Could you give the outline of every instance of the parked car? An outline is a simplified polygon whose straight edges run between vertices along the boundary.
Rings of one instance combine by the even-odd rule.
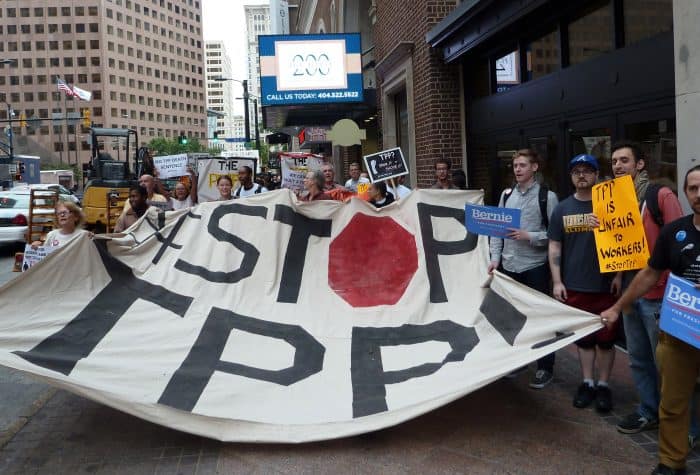
[[[10,191],[0,192],[0,244],[7,243],[24,243],[27,230],[29,215],[30,191],[26,187],[22,189]],[[35,210],[37,214],[47,213],[51,213],[54,211],[46,210]],[[38,221],[41,227],[41,216]]]
[[[11,191],[17,191],[34,189],[45,190],[58,190],[59,195],[59,199],[66,201],[72,201],[80,207],[80,199],[70,190],[64,186],[60,184],[23,184],[13,187]]]
[[[27,229],[29,210],[29,194],[17,192],[8,191],[6,192],[0,192],[0,243],[11,243],[24,242]]]

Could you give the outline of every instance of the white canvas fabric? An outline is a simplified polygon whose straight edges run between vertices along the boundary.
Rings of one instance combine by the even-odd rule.
[[[303,442],[348,436],[395,425],[450,402],[601,327],[597,317],[566,306],[498,274],[487,288],[488,247],[486,238],[468,235],[463,224],[465,202],[481,204],[481,192],[417,190],[401,201],[379,210],[362,200],[298,203],[287,189],[227,202],[203,203],[189,210],[161,213],[153,208],[123,235],[75,239],[0,289],[0,364],[34,374],[55,385],[158,424],[225,441]]]

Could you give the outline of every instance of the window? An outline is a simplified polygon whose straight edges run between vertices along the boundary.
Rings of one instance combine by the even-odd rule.
[[[48,7],[47,11],[48,15],[48,16],[53,17],[57,16],[57,7]]]
[[[99,49],[99,40],[90,40],[90,49]]]
[[[22,59],[22,67],[25,68],[31,68],[32,66],[32,59],[30,58],[26,58]]]
[[[30,9],[28,8],[20,8],[20,16],[26,18],[30,16]]]
[[[37,34],[43,34],[45,30],[43,24],[35,24],[34,27],[34,32]]]
[[[27,24],[20,26],[20,30],[22,34],[30,34],[30,32],[31,26]]]
[[[84,16],[85,14],[85,12],[84,7],[80,6],[79,7],[75,7],[75,15],[78,16]]]
[[[98,14],[98,8],[95,6],[92,6],[88,7],[88,15],[91,16],[97,16]]]
[[[98,33],[99,31],[99,24],[97,23],[90,23],[89,26],[89,31],[92,33]]]
[[[58,24],[49,24],[48,27],[48,32],[51,33],[56,33],[58,30]]]
[[[51,67],[59,67],[60,63],[59,58],[55,57],[53,57],[49,59],[50,68]]]
[[[496,93],[507,91],[514,85],[521,84],[519,54],[517,50],[515,50],[499,58],[495,62],[497,86]]]
[[[58,50],[58,41],[49,41],[49,49],[52,50]]]
[[[72,24],[62,24],[61,27],[62,33],[71,33],[72,30],[71,25]]]
[[[71,8],[69,7],[61,7],[61,16],[71,17]]]
[[[85,24],[83,23],[78,23],[75,25],[75,29],[76,33],[84,33],[85,31]]]
[[[37,17],[43,17],[43,8],[37,7],[38,8],[34,8],[34,16]]]
[[[624,0],[624,22],[625,46],[630,45],[647,38],[655,36],[661,33],[672,31],[673,25],[673,15],[672,0]]]
[[[527,52],[528,80],[535,79],[559,70],[560,68],[559,45],[559,36],[557,31],[553,31],[531,42],[527,46]]]
[[[79,67],[83,67],[87,66],[87,61],[85,57],[83,56],[79,56],[77,59],[77,64]]]
[[[611,3],[607,3],[602,7],[588,12],[568,25],[569,47],[569,64],[572,65],[578,64],[613,50],[613,9]]]
[[[24,75],[23,78],[23,84],[26,85],[32,85],[33,83],[33,76],[29,75]]]
[[[70,40],[64,40],[63,43],[63,50],[72,50],[72,41]]]
[[[7,33],[10,34],[17,34],[17,26],[15,25],[8,25],[7,28]]]

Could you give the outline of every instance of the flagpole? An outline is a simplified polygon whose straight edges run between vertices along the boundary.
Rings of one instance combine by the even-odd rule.
[[[59,75],[55,75],[55,85],[58,91],[59,97],[57,101],[57,105],[59,110],[60,110],[60,96],[61,92],[58,88],[60,77]],[[63,162],[63,151],[59,149],[59,157],[61,162]],[[52,135],[54,132],[54,124],[53,115],[51,124]],[[62,135],[63,134],[59,134],[59,139]]]
[[[66,127],[66,154],[67,162],[70,166],[69,140],[69,129],[67,105],[67,94],[64,93],[64,112]]]

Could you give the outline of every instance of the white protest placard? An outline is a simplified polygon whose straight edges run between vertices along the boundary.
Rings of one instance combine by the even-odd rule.
[[[56,247],[48,246],[38,246],[36,249],[32,248],[31,244],[26,244],[25,249],[23,255],[22,272],[26,271],[34,265],[41,261],[49,254],[56,249]]]
[[[282,176],[281,183],[281,187],[291,189],[295,191],[301,191],[304,187],[303,182],[306,172],[320,170],[325,161],[323,157],[319,155],[308,154],[304,153],[280,153],[279,157],[281,161]]]
[[[250,167],[254,175],[256,168],[256,160],[253,158],[233,158],[222,157],[218,158],[212,158],[200,159],[197,161],[198,179],[198,199],[200,203],[208,201],[215,201],[219,199],[220,194],[217,188],[217,181],[220,176],[227,175],[232,179],[232,192],[239,186],[238,177],[238,171],[242,166],[246,166]]]
[[[153,157],[154,165],[158,173],[159,178],[164,179],[183,176],[187,175],[188,158],[187,154],[178,154],[176,155],[170,155]]]
[[[289,190],[276,190],[239,201],[201,203],[193,209],[161,214],[152,207],[131,229],[113,241],[80,236],[61,247],[47,260],[1,291],[0,363],[141,418],[176,429],[226,441],[267,442],[301,442],[349,436],[392,426],[447,404],[600,328],[600,317],[563,304],[496,272],[487,289],[488,238],[471,234],[464,228],[464,203],[482,204],[481,191],[416,190],[391,207],[378,210],[362,200],[299,203]],[[379,229],[357,260],[358,244],[366,242],[367,230]],[[366,262],[392,272],[366,273]]]

